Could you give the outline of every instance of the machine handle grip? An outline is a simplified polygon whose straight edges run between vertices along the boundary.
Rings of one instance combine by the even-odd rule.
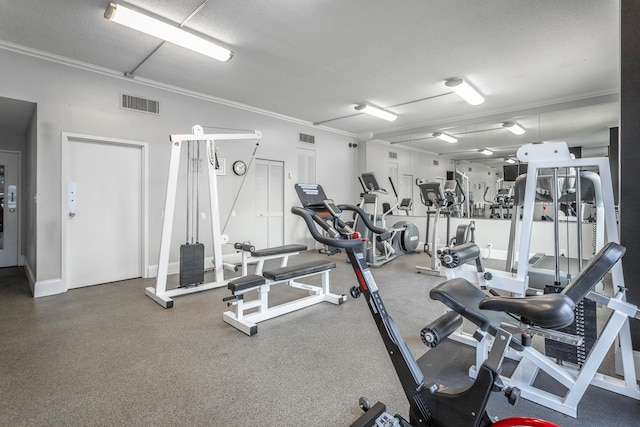
[[[314,239],[326,245],[345,249],[350,248],[356,248],[362,246],[362,241],[354,239],[354,240],[341,239],[331,238],[323,235],[318,231],[313,218],[318,215],[311,210],[295,206],[291,208],[291,212],[296,215],[302,217]]]
[[[369,217],[364,210],[359,207],[355,205],[349,204],[342,204],[337,207],[342,210],[347,210],[355,212],[363,221],[366,227],[370,230],[377,235],[379,240],[382,241],[388,240],[392,235],[386,229],[375,226]]]

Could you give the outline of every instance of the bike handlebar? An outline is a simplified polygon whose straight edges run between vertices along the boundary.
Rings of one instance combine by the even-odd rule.
[[[291,208],[291,212],[296,215],[302,217],[314,239],[326,245],[346,249],[359,247],[362,245],[362,241],[358,239],[341,239],[324,236],[319,232],[315,224],[323,219],[312,209],[295,206]],[[391,235],[386,229],[380,228],[373,224],[366,213],[360,207],[353,205],[346,204],[344,205],[338,205],[338,209],[352,211],[361,217],[366,227],[374,233],[378,235],[378,239],[382,241],[387,240]]]

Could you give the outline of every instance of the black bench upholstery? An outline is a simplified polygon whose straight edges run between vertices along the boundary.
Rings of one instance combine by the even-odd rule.
[[[513,323],[514,319],[506,313],[486,310],[481,310],[479,306],[481,301],[489,297],[487,294],[465,279],[457,278],[448,280],[437,286],[430,291],[430,297],[443,303],[448,307],[474,323],[483,331],[495,336],[499,328],[502,323]],[[519,351],[524,348],[520,341],[518,336],[513,336],[509,346]]]
[[[267,271],[263,271],[263,276],[269,280],[278,281],[282,281],[298,277],[312,274],[335,268],[336,264],[333,262],[329,262],[320,260],[289,266],[283,267]]]
[[[308,246],[296,244],[289,244],[291,245],[277,246],[279,247],[266,248],[252,251],[252,257],[257,257],[270,256],[283,254],[306,251]]]
[[[228,283],[228,289],[234,293],[240,291],[258,287],[266,283],[265,277],[258,275],[248,275],[233,280]]]

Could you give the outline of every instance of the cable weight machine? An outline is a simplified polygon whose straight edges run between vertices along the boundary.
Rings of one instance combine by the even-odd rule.
[[[222,249],[222,245],[228,241],[228,237],[223,235],[221,231],[217,181],[215,145],[216,141],[227,140],[260,140],[261,132],[229,134],[205,134],[201,125],[194,125],[191,134],[170,134],[171,151],[160,248],[157,277],[155,287],[145,287],[145,294],[165,308],[173,307],[173,297],[212,289],[224,286],[228,283],[224,279]],[[213,265],[215,272],[215,281],[208,283],[197,283],[197,286],[183,286],[173,289],[167,289],[167,276],[169,272],[169,261],[179,171],[182,146],[186,143],[187,147],[190,142],[204,142],[206,147],[207,169],[208,180],[213,257]],[[196,271],[200,267],[186,268],[185,277],[185,282],[190,282],[195,278],[197,282]],[[194,259],[199,260],[199,255],[194,254],[198,249],[187,249],[185,264]],[[195,233],[198,241],[199,228]],[[186,234],[190,233],[190,223]],[[194,212],[195,217],[200,212]]]

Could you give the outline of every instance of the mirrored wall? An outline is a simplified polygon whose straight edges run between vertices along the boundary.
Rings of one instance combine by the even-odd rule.
[[[532,114],[508,115],[448,126],[440,126],[415,132],[398,134],[365,142],[364,164],[360,165],[361,171],[374,172],[381,186],[390,193],[382,199],[392,205],[403,199],[412,199],[410,208],[393,212],[398,215],[425,216],[428,207],[422,203],[416,180],[444,182],[456,178],[460,186],[464,216],[482,218],[501,217],[498,202],[504,192],[513,186],[513,181],[521,170],[516,157],[516,150],[524,144],[545,141],[564,141],[578,157],[607,157],[610,129],[619,125],[619,103],[615,101],[583,105]],[[520,135],[514,134],[504,126],[510,122],[518,124],[525,132]],[[445,142],[433,135],[437,132],[446,133],[457,140],[453,143]],[[393,192],[389,177],[393,181],[398,197]],[[487,155],[481,153],[488,149]]]

